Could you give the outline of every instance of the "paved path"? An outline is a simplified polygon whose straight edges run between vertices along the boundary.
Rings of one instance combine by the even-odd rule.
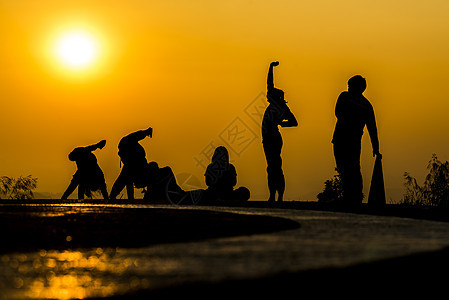
[[[208,210],[238,214],[265,215],[289,219],[300,223],[298,228],[269,233],[208,239],[200,241],[161,244],[140,248],[90,248],[86,249],[5,254],[0,257],[0,299],[72,298],[99,297],[117,295],[143,290],[156,290],[188,284],[213,283],[233,280],[246,280],[332,267],[343,267],[441,249],[449,245],[449,223],[393,217],[321,211],[266,208],[175,206],[162,206],[173,210]],[[154,209],[149,205],[119,205],[119,207],[138,207],[144,209]]]

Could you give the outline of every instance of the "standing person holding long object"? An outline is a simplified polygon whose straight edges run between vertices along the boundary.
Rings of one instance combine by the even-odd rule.
[[[362,137],[365,126],[367,127],[373,150],[373,156],[381,157],[379,150],[379,144],[377,128],[373,107],[363,94],[366,88],[366,79],[357,74],[348,80],[348,90],[341,93],[338,98],[335,108],[335,113],[337,120],[332,140],[337,168],[341,176],[343,183],[343,206],[356,207],[362,203],[363,197],[363,183],[360,162]]]

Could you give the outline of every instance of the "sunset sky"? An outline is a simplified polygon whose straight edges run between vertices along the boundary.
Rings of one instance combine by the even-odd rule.
[[[94,152],[106,178],[109,191],[120,170],[117,144],[124,135],[152,125],[154,136],[143,141],[149,160],[157,161],[162,166],[171,166],[184,188],[205,187],[203,174],[210,159],[211,146],[225,145],[238,172],[238,184],[250,188],[254,200],[267,199],[266,165],[260,135],[261,110],[265,104],[266,80],[269,63],[277,59],[281,64],[275,69],[275,85],[284,90],[288,104],[299,121],[299,127],[280,129],[284,140],[283,157],[287,200],[314,200],[324,186],[324,181],[333,177],[335,168],[331,140],[335,124],[334,107],[338,95],[347,88],[347,80],[358,73],[366,78],[368,85],[365,95],[373,104],[377,120],[388,201],[399,201],[403,190],[403,172],[408,171],[421,182],[426,174],[426,165],[434,152],[443,161],[449,160],[449,96],[447,92],[449,77],[449,4],[448,0],[408,1],[304,0],[242,0],[212,1],[208,0],[120,1],[2,0],[0,4],[0,94],[1,98],[0,121],[1,130],[0,175],[17,176],[30,174],[38,178],[38,192],[63,193],[77,168],[67,157],[72,148],[93,144],[103,139],[107,140],[106,148]],[[63,59],[57,49],[65,38],[73,32],[83,33],[92,43],[92,56],[85,66],[74,66]],[[368,135],[363,138],[362,170],[367,191],[374,161]],[[190,182],[183,181],[191,175]]]

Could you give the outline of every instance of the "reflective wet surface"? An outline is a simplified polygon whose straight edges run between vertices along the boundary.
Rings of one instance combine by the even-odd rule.
[[[19,214],[25,223],[30,213],[36,217],[34,226],[39,230],[39,218],[54,218],[56,224],[76,218],[91,226],[97,224],[87,222],[86,215],[95,214],[95,219],[110,218],[115,222],[140,218],[153,218],[153,222],[144,223],[136,221],[136,225],[151,224],[150,228],[138,229],[132,226],[123,226],[132,237],[132,230],[139,233],[141,243],[119,243],[125,236],[117,235],[114,242],[109,238],[97,238],[98,244],[85,237],[84,243],[74,243],[82,236],[89,236],[90,232],[84,227],[69,227],[76,230],[68,234],[51,236],[65,241],[51,242],[55,247],[31,247],[26,251],[26,243],[17,243],[19,251],[6,247],[0,255],[0,299],[63,299],[97,297],[126,294],[134,291],[160,289],[196,282],[211,283],[237,279],[248,279],[269,276],[284,272],[293,272],[335,266],[346,266],[427,251],[437,250],[449,245],[449,223],[381,216],[307,210],[178,206],[120,205],[74,205],[51,205],[44,210],[23,207],[3,210],[3,216]],[[167,240],[153,234],[157,231],[173,236]],[[214,223],[206,216],[212,216],[221,222]],[[204,235],[195,233],[196,230],[205,231]],[[181,223],[172,219],[180,217]],[[274,219],[258,219],[267,216]],[[271,225],[276,230],[268,230]]]

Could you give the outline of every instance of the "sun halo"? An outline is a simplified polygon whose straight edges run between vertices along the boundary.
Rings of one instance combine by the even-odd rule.
[[[92,65],[95,61],[98,55],[98,43],[94,37],[89,34],[85,32],[79,31],[73,31],[62,34],[58,39],[56,43],[55,50],[57,56],[60,62],[64,64],[64,65],[73,69],[82,69]]]

